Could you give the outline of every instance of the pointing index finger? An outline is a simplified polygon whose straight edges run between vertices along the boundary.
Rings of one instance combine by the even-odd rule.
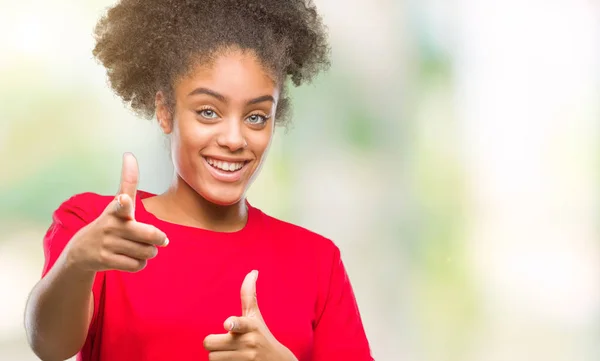
[[[127,213],[133,220],[135,207],[136,195],[139,178],[139,170],[137,161],[132,153],[124,153],[123,158],[121,176],[119,190],[117,196],[117,200],[119,203],[119,208],[124,208],[121,213]],[[120,195],[126,195],[130,198],[130,202],[124,202],[127,204],[121,204],[120,199]]]
[[[138,164],[136,159],[132,153],[124,153],[123,157],[121,177],[119,192],[119,194],[125,194],[129,195],[132,200],[135,200],[136,193],[138,184],[139,174]]]

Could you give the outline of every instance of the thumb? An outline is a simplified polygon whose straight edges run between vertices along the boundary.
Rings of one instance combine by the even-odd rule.
[[[120,184],[117,196],[117,201],[120,206],[118,208],[118,214],[125,217],[133,219],[134,217],[134,212],[139,176],[139,172],[137,160],[132,153],[124,153],[123,159]],[[128,196],[129,198],[125,197],[123,196]]]
[[[260,311],[258,307],[257,299],[256,294],[256,283],[258,276],[258,270],[254,270],[247,274],[242,284],[240,293],[241,297],[242,312],[242,316],[251,317],[257,317],[261,318]]]

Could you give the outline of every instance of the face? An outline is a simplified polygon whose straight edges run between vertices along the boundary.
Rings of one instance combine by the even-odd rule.
[[[172,156],[175,169],[181,179],[190,187],[207,200],[218,205],[231,205],[239,202],[258,173],[269,148],[274,130],[274,115],[280,91],[275,81],[252,53],[233,50],[224,52],[208,65],[200,65],[193,69],[188,76],[179,80],[174,86],[175,106],[173,115],[169,114],[161,93],[157,94],[157,116],[161,127],[166,134],[170,134]]]

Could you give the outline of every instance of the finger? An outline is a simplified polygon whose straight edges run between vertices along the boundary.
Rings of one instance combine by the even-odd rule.
[[[256,283],[258,276],[258,270],[254,270],[247,274],[242,284],[240,293],[241,297],[242,312],[242,316],[253,317],[257,316],[260,317],[260,313],[257,302],[256,291]]]
[[[127,195],[132,200],[131,209],[131,216],[133,220],[133,212],[135,203],[139,177],[139,173],[138,164],[136,158],[130,153],[124,153],[123,158],[120,185],[118,195]]]
[[[119,236],[126,239],[137,242],[151,245],[164,247],[168,245],[169,241],[165,233],[154,226],[148,224],[137,222],[124,222],[126,223],[123,228],[118,228],[115,233]]]
[[[118,254],[112,254],[107,257],[105,264],[106,263],[109,269],[119,270],[127,272],[136,272],[140,271],[145,268],[147,264],[147,260],[141,260],[132,258],[124,255]]]
[[[129,257],[134,259],[141,260],[147,260],[156,257],[158,250],[156,246],[151,245],[120,238],[115,238],[108,243],[107,247],[111,252]]]
[[[210,352],[208,356],[208,361],[245,361],[254,359],[251,354],[247,352],[237,351],[218,351],[216,352]]]
[[[108,208],[110,213],[119,218],[123,220],[134,220],[134,202],[129,195],[125,194],[120,194],[115,197],[114,201],[109,204]]]
[[[255,331],[258,329],[257,320],[253,318],[243,316],[239,317],[232,316],[227,319],[224,323],[224,328],[232,333],[239,334],[247,333]]]
[[[215,334],[209,335],[204,339],[203,344],[204,348],[208,351],[230,351],[237,350],[239,346],[237,342],[237,338],[233,335],[229,333],[225,334]]]

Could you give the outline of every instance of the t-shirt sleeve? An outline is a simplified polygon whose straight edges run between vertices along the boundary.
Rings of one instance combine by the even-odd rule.
[[[94,210],[93,194],[81,194],[72,197],[60,205],[58,209],[54,211],[52,218],[52,222],[43,239],[43,246],[45,261],[42,273],[44,278],[54,265],[70,240],[79,230],[95,219],[98,215]],[[97,317],[100,307],[100,297],[104,280],[104,272],[98,272],[95,278],[92,291],[94,298],[94,312],[87,337],[93,336]]]
[[[366,336],[353,290],[345,268],[340,256],[339,247],[334,247],[333,257],[326,295],[320,312],[317,316],[314,332],[314,342],[313,361],[343,360],[348,361],[372,361],[370,347]]]

